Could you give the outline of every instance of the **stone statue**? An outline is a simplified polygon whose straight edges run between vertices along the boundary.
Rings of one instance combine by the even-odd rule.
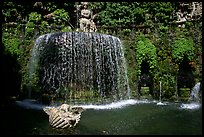
[[[44,112],[46,112],[49,116],[49,122],[52,127],[56,128],[60,128],[73,127],[77,125],[77,124],[80,120],[81,112],[85,110],[84,109],[80,107],[73,107],[67,104],[62,104],[61,106],[57,107],[47,107],[43,108]]]
[[[195,19],[196,17],[197,19],[202,17],[202,3],[196,2],[192,2],[186,3],[181,2],[180,5],[180,10],[179,8],[178,12],[176,12],[178,20],[175,22],[180,23],[185,23],[187,21],[191,21]],[[180,24],[179,26],[181,26]],[[182,9],[184,10],[181,10]]]
[[[77,10],[80,10],[81,9],[80,17],[79,21],[80,25],[79,26],[81,31],[86,32],[95,32],[97,31],[95,23],[94,24],[93,19],[97,16],[95,15],[97,14],[93,15],[92,11],[88,9],[88,4],[90,3],[86,2],[82,2],[80,3],[82,4],[77,6]]]
[[[184,13],[183,14],[179,8],[179,11],[177,13],[178,21],[176,22],[185,22],[186,21],[186,17]],[[177,26],[180,27],[185,28],[185,24],[183,24],[181,25]]]

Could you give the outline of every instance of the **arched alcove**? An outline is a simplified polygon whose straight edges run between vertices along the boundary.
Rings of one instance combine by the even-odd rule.
[[[193,69],[190,64],[190,61],[186,58],[188,57],[184,57],[182,61],[179,66],[178,77],[177,81],[178,87],[178,95],[181,96],[190,95],[190,92],[194,85],[195,85],[195,81],[193,73]],[[183,93],[186,92],[188,93]],[[181,95],[184,94],[186,95]]]
[[[147,94],[151,94],[152,96],[153,86],[153,79],[150,72],[150,68],[149,64],[147,60],[143,60],[145,61],[142,61],[141,66],[141,74],[139,79],[139,83],[138,90],[139,88],[139,93],[141,96]]]
[[[150,68],[149,64],[146,60],[142,62],[141,67],[141,75],[144,74],[148,74],[150,72]]]

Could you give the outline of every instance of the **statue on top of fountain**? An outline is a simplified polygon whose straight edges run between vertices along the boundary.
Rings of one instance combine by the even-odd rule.
[[[79,5],[77,5],[77,15],[79,10],[81,11],[80,13],[80,17],[79,21],[80,25],[79,26],[81,31],[86,32],[95,32],[97,31],[96,26],[94,22],[95,21],[93,21],[96,16],[96,13],[94,16],[93,13],[89,8],[88,10],[88,4],[90,3],[86,2],[81,2],[81,4]]]

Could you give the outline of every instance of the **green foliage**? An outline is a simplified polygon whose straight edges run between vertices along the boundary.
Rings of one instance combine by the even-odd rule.
[[[39,14],[36,12],[31,12],[29,15],[29,22],[33,22],[41,20],[41,14]]]
[[[148,2],[144,4],[144,8],[146,8],[147,13],[150,15],[150,19],[156,22],[159,22],[168,23],[170,19],[170,15],[172,15],[172,14],[175,9],[173,7],[175,3],[167,2]]]
[[[29,39],[30,38],[34,35],[35,24],[40,21],[41,21],[42,17],[41,19],[41,14],[39,14],[36,12],[32,12],[29,14],[29,18],[27,23],[26,24],[26,35]]]
[[[138,70],[138,74],[142,73],[141,72],[140,67],[141,69],[141,63],[146,60],[149,63],[151,72],[152,72],[152,71],[155,67],[157,64],[157,59],[156,48],[151,42],[148,38],[146,38],[141,32],[138,37],[137,45],[136,50],[136,58]]]
[[[152,26],[152,23],[157,22],[161,22],[166,24],[170,21],[170,17],[174,11],[174,7],[175,3],[167,2],[113,2],[95,2],[91,3],[91,5],[92,10],[98,14],[97,19],[102,26],[112,26],[125,25],[129,25],[133,23],[131,22],[135,22],[137,24],[143,24]]]
[[[175,61],[180,62],[183,60],[184,56],[186,56],[187,57],[189,61],[193,59],[194,57],[194,45],[193,40],[184,38],[177,38],[179,39],[175,40],[172,46],[172,56],[174,60],[175,58]]]
[[[176,82],[175,79],[175,73],[173,73],[173,66],[174,66],[169,58],[166,59],[158,62],[156,68],[157,72],[155,74],[154,72],[155,86],[154,88],[158,90],[160,89],[159,81],[163,82],[162,83],[162,95],[163,93],[164,97],[169,98],[175,94],[175,90],[174,90]]]
[[[18,27],[14,27],[12,28],[7,28],[4,30],[3,31],[2,41],[5,47],[5,53],[6,51],[8,55],[9,54],[12,56],[17,58],[17,59],[21,56],[22,52],[20,48],[21,42],[18,35]]]
[[[47,2],[45,6],[48,11],[51,12],[57,9],[56,3],[54,2]]]
[[[132,41],[131,41],[128,39],[124,40],[122,42],[124,46],[124,55],[126,59],[127,65],[127,70],[128,80],[130,88],[132,91],[132,95],[135,96],[136,94],[135,95],[136,87],[137,73],[137,69],[135,68],[137,68],[135,59],[136,57],[135,58],[136,53],[135,55],[135,50],[134,48],[136,44],[136,42]]]
[[[27,22],[26,25],[26,36],[30,38],[34,35],[34,30],[35,24],[32,22]]]
[[[126,36],[130,36],[131,32],[131,30],[129,29],[123,29],[122,31],[122,35]]]
[[[48,24],[49,25],[47,21],[42,21],[41,24],[40,31],[42,32],[46,32],[47,28]]]
[[[62,28],[62,32],[68,32],[72,31],[72,30],[70,26],[66,26]]]
[[[3,2],[3,4],[2,15],[4,19],[3,22],[9,22],[16,21],[16,20],[19,15],[18,16],[18,11],[17,10],[18,6],[14,4],[16,3],[12,2]]]
[[[68,22],[70,18],[69,17],[68,13],[63,9],[58,9],[53,12],[54,16],[54,22],[59,25],[61,24],[65,24],[63,23]]]

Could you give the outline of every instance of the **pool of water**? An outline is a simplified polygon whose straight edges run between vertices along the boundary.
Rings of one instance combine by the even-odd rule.
[[[179,103],[167,102],[163,103],[155,101],[148,101],[130,100],[121,102],[104,105],[82,105],[86,110],[82,112],[80,121],[76,127],[69,129],[53,129],[49,124],[48,119],[48,115],[39,107],[23,107],[18,105],[14,105],[7,107],[2,108],[1,111],[3,123],[3,134],[14,135],[24,135],[22,134],[31,135],[202,135],[202,103]]]

